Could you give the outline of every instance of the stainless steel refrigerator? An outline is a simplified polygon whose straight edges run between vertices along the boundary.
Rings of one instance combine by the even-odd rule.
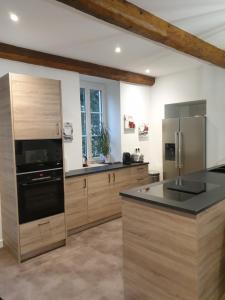
[[[204,169],[206,165],[206,118],[202,116],[196,117],[190,117],[180,118],[164,119],[162,123],[162,130],[163,152],[163,179],[169,179],[174,178],[192,172]]]

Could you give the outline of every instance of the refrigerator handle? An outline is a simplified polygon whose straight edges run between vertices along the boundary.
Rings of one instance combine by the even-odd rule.
[[[178,168],[179,167],[179,163],[178,159],[179,155],[179,149],[178,151],[179,147],[179,135],[177,131],[175,133],[175,168]]]
[[[182,151],[183,147],[183,135],[181,131],[179,131],[179,140],[178,155],[179,158],[178,159],[178,164],[179,168],[182,168],[183,166],[183,155]]]

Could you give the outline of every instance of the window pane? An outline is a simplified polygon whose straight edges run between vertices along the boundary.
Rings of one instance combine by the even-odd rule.
[[[80,88],[80,99],[81,107],[81,111],[86,111],[86,107],[85,94],[85,89],[84,88]]]
[[[82,152],[83,156],[87,156],[87,138],[88,137],[84,136],[82,138]]]
[[[86,113],[82,112],[81,113],[82,128],[82,135],[86,135],[87,130],[86,127]]]
[[[91,129],[92,135],[100,135],[101,127],[101,114],[95,113],[91,113]]]
[[[92,136],[92,156],[95,157],[99,157],[101,153],[100,149],[99,136]]]
[[[102,91],[98,90],[95,90],[91,89],[90,92],[90,104],[91,112],[101,112],[102,110]]]

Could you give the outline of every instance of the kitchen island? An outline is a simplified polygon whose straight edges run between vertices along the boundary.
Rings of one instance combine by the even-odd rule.
[[[185,176],[176,181],[167,181],[132,189],[121,193],[122,197],[123,242],[124,252],[124,274],[125,300],[134,300],[138,299],[145,300],[220,300],[225,291],[225,174],[207,171],[202,171]],[[179,191],[174,190],[177,185]]]

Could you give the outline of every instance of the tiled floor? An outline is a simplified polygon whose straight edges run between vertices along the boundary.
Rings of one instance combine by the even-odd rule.
[[[28,261],[19,265],[5,250],[0,250],[0,296],[5,300],[66,300],[70,299],[77,300],[123,300],[122,267],[122,237],[121,220],[119,219],[71,236],[68,240],[67,246],[53,251]]]

